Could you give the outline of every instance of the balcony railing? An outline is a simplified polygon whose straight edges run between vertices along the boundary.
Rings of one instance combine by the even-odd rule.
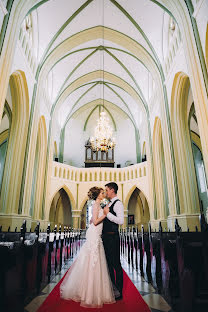
[[[143,162],[138,164],[127,167],[121,168],[79,168],[64,164],[53,161],[52,178],[63,179],[74,182],[85,182],[104,181],[108,181],[123,182],[143,178],[147,176],[147,162]]]

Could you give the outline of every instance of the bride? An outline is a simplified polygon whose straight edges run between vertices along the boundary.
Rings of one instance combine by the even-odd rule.
[[[86,241],[82,247],[77,258],[70,268],[60,287],[60,293],[62,298],[79,302],[81,306],[88,307],[102,307],[103,304],[110,304],[115,302],[115,298],[111,281],[108,270],[104,249],[101,237],[103,225],[103,221],[106,216],[101,208],[100,203],[104,196],[104,189],[97,187],[93,187],[89,190],[88,195],[89,199],[95,200],[92,209],[92,221],[86,233]]]

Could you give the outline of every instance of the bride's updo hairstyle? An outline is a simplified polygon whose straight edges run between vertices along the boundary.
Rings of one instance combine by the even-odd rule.
[[[89,199],[96,200],[100,193],[103,189],[104,188],[96,187],[97,186],[90,188],[89,192],[88,190],[88,195]]]

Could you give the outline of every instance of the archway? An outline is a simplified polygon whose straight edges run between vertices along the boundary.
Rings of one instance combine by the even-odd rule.
[[[136,187],[132,193],[129,199],[128,206],[128,226],[131,227],[136,227],[140,232],[143,224],[145,230],[149,229],[148,228],[148,224],[150,220],[149,206],[146,198],[143,192]]]
[[[5,163],[4,172],[1,191],[1,197],[0,204],[2,212],[11,213],[18,213],[18,208],[20,191],[21,185],[25,151],[29,116],[29,99],[27,83],[26,78],[24,72],[20,71],[16,71],[11,75],[9,85],[11,91],[12,103],[12,121],[8,144],[7,154]]]
[[[1,187],[3,176],[4,169],[6,157],[7,147],[8,145],[9,135],[11,128],[12,116],[12,112],[10,107],[7,101],[5,101],[5,104],[2,119],[0,123],[0,190],[1,188]]]
[[[182,214],[192,214],[196,213],[200,211],[196,177],[193,158],[192,154],[192,150],[189,129],[188,124],[189,110],[189,106],[190,98],[193,98],[192,95],[189,78],[187,75],[182,72],[178,72],[175,76],[173,84],[171,99],[171,120],[173,132],[173,140],[175,153],[176,163],[176,169],[179,188],[180,212]]]
[[[4,132],[0,133],[0,187],[1,189],[1,185],[3,176],[5,161],[6,157],[6,153],[7,149],[8,141],[9,130],[5,130]]]
[[[196,118],[194,103],[192,103],[189,114],[189,127],[191,140],[193,155],[194,163],[195,167],[198,190],[198,191],[200,203],[200,210],[204,215],[208,222],[208,200],[207,183],[206,174],[205,170],[201,143],[199,131],[197,117]]]
[[[55,195],[53,198],[50,209],[49,218],[50,223],[52,228],[56,225],[58,225],[72,227],[72,208],[70,199],[68,195],[65,190],[62,187]]]

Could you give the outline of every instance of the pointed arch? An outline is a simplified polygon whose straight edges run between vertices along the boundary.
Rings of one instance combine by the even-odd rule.
[[[12,102],[12,121],[5,164],[4,176],[3,177],[1,192],[1,197],[0,201],[1,211],[8,213],[18,213],[18,207],[22,176],[24,161],[24,156],[25,152],[29,118],[29,96],[27,83],[25,74],[22,70],[18,70],[12,74],[10,78],[9,85],[11,90]]]
[[[175,76],[173,83],[172,91],[171,96],[171,121],[173,132],[173,141],[175,153],[176,161],[176,167],[178,182],[179,186],[180,185],[184,187],[179,187],[179,197],[180,203],[181,213],[194,213],[199,212],[199,202],[197,186],[194,164],[189,130],[188,123],[188,117],[187,106],[188,94],[190,90],[190,82],[189,78],[186,74],[182,72],[178,72]]]
[[[101,105],[96,105],[92,110],[88,116],[85,122],[84,126],[83,131],[86,131],[86,128],[89,120],[95,110],[97,109],[101,110],[99,109],[104,105],[99,104]],[[114,131],[117,131],[116,124],[114,119],[112,115],[109,110],[108,110],[106,106],[105,105],[104,109],[110,117],[111,120],[114,127]],[[104,100],[104,104],[106,101],[107,100]],[[100,98],[99,100],[101,100]]]
[[[124,200],[124,207],[128,207],[128,203],[131,196],[134,191],[137,187],[135,184],[134,186],[132,186],[130,190],[129,190],[127,195]]]
[[[72,193],[66,184],[63,184],[63,185],[56,188],[51,197],[49,201],[49,210],[47,211],[47,215],[45,217],[46,220],[50,220],[49,219],[50,210],[53,199],[58,192],[62,189],[64,189],[67,194],[71,204],[71,210],[73,211],[76,207],[75,201],[74,197]]]
[[[0,189],[1,189],[3,173],[4,173],[5,162],[7,150],[9,135],[9,129],[7,129],[0,133]]]
[[[64,188],[60,188],[56,193],[53,198],[50,206],[49,215],[49,219],[52,229],[55,225],[55,224],[63,226],[72,226],[72,211],[71,202],[69,197],[65,189]]]
[[[129,200],[131,196],[136,188],[140,190],[144,195],[145,199],[146,198],[149,208],[150,206],[150,200],[147,195],[142,186],[138,184],[133,185],[130,189],[129,189],[127,194],[124,199],[124,205],[125,209],[127,209]]]
[[[56,100],[53,104],[51,111],[52,115],[67,98],[70,94],[82,87],[88,85],[93,84],[92,88],[98,84],[99,83],[103,83],[99,81],[93,81],[96,79],[103,79],[103,75],[106,82],[107,80],[109,84],[106,83],[107,88],[110,83],[122,89],[131,96],[141,109],[145,114],[146,116],[146,108],[144,108],[144,104],[142,99],[140,95],[130,84],[120,77],[110,72],[106,71],[98,70],[94,70],[96,71],[89,72],[79,77],[66,86],[63,90],[59,95]],[[83,93],[83,94],[87,93],[90,89]]]
[[[82,201],[80,205],[80,210],[79,208],[80,212],[83,210],[83,209],[85,205],[89,198],[87,197],[89,196],[85,196],[85,197]]]
[[[141,231],[141,226],[143,225],[146,231],[148,228],[148,224],[150,220],[150,215],[149,206],[146,198],[143,192],[137,187],[135,187],[129,198],[127,206],[128,214],[129,215],[133,215],[134,217],[134,224],[131,225],[131,221],[128,225],[136,227],[135,226]]]

